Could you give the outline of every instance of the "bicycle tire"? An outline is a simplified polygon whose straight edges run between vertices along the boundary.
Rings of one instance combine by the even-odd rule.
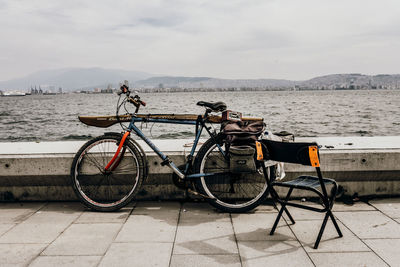
[[[229,165],[222,153],[218,151],[217,142],[223,150],[223,136],[220,134],[213,138],[208,139],[199,150],[194,161],[194,173],[217,173],[216,175],[210,176],[202,176],[196,180],[196,189],[201,193],[209,197],[206,199],[211,205],[224,212],[237,213],[250,211],[262,203],[268,195],[268,186],[262,170],[262,166],[259,166],[256,173],[248,174],[229,173]],[[266,168],[270,181],[274,176],[275,172],[274,166]]]
[[[117,164],[112,166],[109,171],[105,171],[105,167],[114,155],[121,139],[121,135],[104,135],[95,138],[85,143],[75,155],[71,168],[71,179],[73,188],[76,194],[83,204],[94,210],[101,211],[115,211],[127,205],[133,198],[139,190],[145,175],[145,171],[144,160],[138,148],[127,139],[117,158]]]

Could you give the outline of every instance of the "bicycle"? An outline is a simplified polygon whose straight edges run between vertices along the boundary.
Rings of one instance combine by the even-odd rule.
[[[140,107],[146,105],[137,94],[132,96],[128,85],[124,84],[120,87],[116,116],[79,116],[79,120],[87,125],[106,128],[116,123],[120,123],[125,132],[121,133],[110,132],[86,142],[75,155],[71,168],[71,178],[74,191],[83,204],[92,209],[99,211],[115,211],[128,204],[138,192],[143,181],[148,176],[148,164],[146,154],[140,146],[130,135],[134,133],[148,145],[162,160],[161,165],[170,167],[173,172],[173,180],[175,185],[192,193],[203,197],[213,206],[224,212],[246,212],[258,206],[268,195],[268,179],[273,180],[274,176],[273,166],[258,164],[256,172],[250,173],[232,173],[229,168],[223,134],[212,131],[210,124],[219,124],[223,121],[221,116],[217,114],[226,110],[226,105],[222,102],[213,103],[200,101],[197,105],[204,107],[206,112],[202,115],[186,114],[138,114]],[[154,143],[134,124],[138,122],[183,124],[195,126],[195,137],[192,147],[184,165],[179,167],[154,145]],[[199,149],[195,156],[195,152],[204,128],[210,137]],[[136,108],[134,112],[121,115],[119,113],[122,106],[126,107],[129,102]],[[262,120],[262,118],[242,118],[243,121],[253,121]],[[122,122],[130,122],[127,128]],[[125,96],[121,102],[121,95]]]

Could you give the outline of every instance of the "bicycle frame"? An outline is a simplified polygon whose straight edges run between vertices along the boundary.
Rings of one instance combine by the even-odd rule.
[[[165,166],[166,165],[172,169],[174,173],[182,179],[191,179],[206,176],[211,176],[215,173],[208,173],[188,174],[191,167],[192,161],[203,129],[206,129],[211,138],[215,138],[215,134],[210,131],[211,127],[207,127],[206,123],[207,117],[207,111],[204,117],[204,119],[200,114],[196,121],[190,120],[159,119],[149,118],[140,118],[133,115],[127,130],[123,136],[120,143],[118,148],[115,154],[105,168],[106,172],[110,167],[115,169],[115,164],[119,164],[119,159],[117,159],[121,149],[127,138],[132,131],[144,141],[162,160],[161,166]],[[182,172],[152,141],[134,124],[137,122],[169,123],[174,124],[195,125],[195,139],[189,155],[188,156],[185,165],[185,170]],[[219,150],[225,157],[225,153],[219,144],[216,144]],[[116,159],[118,161],[114,163]]]

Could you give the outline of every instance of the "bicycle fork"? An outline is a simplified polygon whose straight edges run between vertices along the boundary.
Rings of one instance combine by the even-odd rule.
[[[124,154],[126,150],[126,147],[123,147],[124,144],[127,138],[130,134],[130,131],[127,131],[123,136],[120,141],[118,146],[117,150],[112,158],[105,167],[105,171],[112,171],[116,168],[117,168],[122,159]],[[120,152],[122,148],[122,152],[120,154]]]

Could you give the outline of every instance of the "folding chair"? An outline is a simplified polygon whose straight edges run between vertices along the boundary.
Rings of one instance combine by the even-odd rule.
[[[316,241],[314,245],[314,249],[317,249],[329,217],[330,217],[340,238],[343,236],[335,219],[332,213],[332,209],[335,199],[337,191],[337,184],[333,179],[323,178],[321,173],[319,160],[318,145],[315,143],[281,142],[269,140],[261,140],[268,150],[270,160],[311,166],[315,167],[318,177],[302,175],[293,180],[284,182],[276,181],[269,182],[269,186],[272,198],[281,204],[281,208],[269,235],[273,235],[284,210],[289,215],[286,206],[291,206],[317,212],[326,213]],[[322,208],[313,207],[297,203],[290,202],[290,198],[291,194],[294,189],[311,191],[317,194],[322,201]],[[281,199],[274,189],[277,187],[284,187],[289,188],[288,192],[285,198]],[[333,186],[329,197],[326,187],[329,186]],[[288,216],[290,220],[295,223],[292,217]]]

